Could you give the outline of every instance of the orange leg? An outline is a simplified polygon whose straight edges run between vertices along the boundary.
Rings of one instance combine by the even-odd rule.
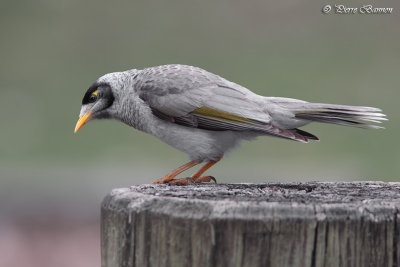
[[[168,174],[161,178],[153,182],[155,184],[165,184],[171,182],[176,176],[185,171],[199,164],[201,162],[197,161],[192,161],[190,162],[185,164],[174,170]]]
[[[210,176],[201,176],[204,172],[217,163],[219,161],[209,161],[201,168],[194,174],[191,177],[178,179],[173,179],[168,182],[168,184],[179,185],[186,185],[198,183],[206,183],[211,182],[212,179],[216,184],[216,180],[214,177]]]
[[[210,168],[216,164],[219,160],[213,161],[215,160],[210,160],[212,161],[209,161],[201,168],[194,174],[191,177],[194,182],[209,182],[212,180],[216,181],[215,180],[215,178],[211,176],[200,176]]]

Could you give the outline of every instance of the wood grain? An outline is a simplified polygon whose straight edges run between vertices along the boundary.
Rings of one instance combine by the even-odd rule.
[[[102,202],[102,226],[101,241],[102,267],[183,266],[277,266],[281,267],[292,266],[343,266],[347,267],[384,266],[398,266],[400,262],[400,236],[399,231],[400,183],[365,182],[361,183],[310,183],[226,184],[218,184],[187,186],[144,185],[114,190]]]

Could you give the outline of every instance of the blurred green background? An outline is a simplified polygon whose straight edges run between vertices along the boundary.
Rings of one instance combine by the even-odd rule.
[[[398,112],[400,56],[400,21],[398,11],[391,15],[355,15],[321,14],[321,4],[297,2],[269,4],[263,1],[248,3],[225,1],[151,1],[141,2],[123,1],[116,3],[109,1],[43,1],[2,1],[0,12],[1,43],[0,90],[0,114],[2,123],[0,151],[1,198],[17,196],[23,192],[26,198],[57,197],[61,194],[103,194],[113,187],[149,182],[186,161],[186,156],[153,138],[119,123],[110,121],[91,122],[77,135],[73,134],[82,96],[89,85],[98,77],[108,72],[172,63],[183,63],[202,67],[264,95],[291,97],[311,101],[376,106],[382,108],[389,118],[385,130],[370,131],[326,125],[312,125],[305,128],[321,137],[322,142],[307,145],[270,138],[259,138],[257,142],[245,143],[211,171],[222,182],[249,182],[299,180],[398,180],[400,153],[397,139],[400,133]],[[396,8],[396,2],[379,2],[379,6]],[[355,2],[350,7],[361,3]]]
[[[384,130],[366,130],[327,125],[311,125],[304,128],[320,137],[321,142],[307,145],[266,137],[250,143],[245,143],[209,172],[223,182],[303,181],[314,180],[374,180],[397,181],[400,168],[400,153],[398,142],[400,131],[398,114],[400,65],[400,6],[398,1],[352,2],[345,5],[356,7],[362,4],[372,4],[378,7],[394,7],[392,15],[352,15],[322,14],[321,7],[336,2],[296,1],[173,1],[55,1],[51,0],[23,1],[2,0],[0,4],[0,116],[1,120],[0,147],[0,218],[20,212],[34,214],[40,209],[69,209],[72,214],[91,214],[97,217],[99,204],[103,196],[113,188],[150,182],[186,161],[186,156],[152,137],[113,121],[92,122],[74,136],[73,129],[77,119],[82,96],[92,82],[104,73],[171,63],[179,63],[199,66],[244,86],[262,95],[290,97],[319,102],[374,106],[382,108],[389,118]]]

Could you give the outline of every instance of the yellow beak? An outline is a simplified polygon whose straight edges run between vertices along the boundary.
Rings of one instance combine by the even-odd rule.
[[[80,117],[76,124],[75,128],[74,133],[77,133],[90,119],[92,115],[92,113],[90,112],[86,112],[85,114]]]

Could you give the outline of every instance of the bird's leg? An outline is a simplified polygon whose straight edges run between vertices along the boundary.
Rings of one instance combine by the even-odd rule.
[[[174,180],[175,177],[181,173],[199,164],[201,162],[193,160],[195,161],[193,161],[189,162],[172,171],[163,177],[153,182],[153,184],[165,184],[169,183]]]
[[[194,174],[191,177],[178,179],[173,179],[168,182],[168,184],[177,185],[186,185],[198,183],[206,183],[211,182],[212,179],[216,184],[216,179],[212,176],[200,176],[211,167],[216,164],[219,160],[216,161],[212,160],[210,161],[209,161],[203,166]]]
[[[195,183],[199,183],[210,182],[212,179],[215,183],[216,181],[216,179],[212,176],[200,176],[206,171],[217,163],[220,159],[216,160],[213,160],[209,161],[201,168],[194,174],[191,177],[191,178],[194,182]]]

